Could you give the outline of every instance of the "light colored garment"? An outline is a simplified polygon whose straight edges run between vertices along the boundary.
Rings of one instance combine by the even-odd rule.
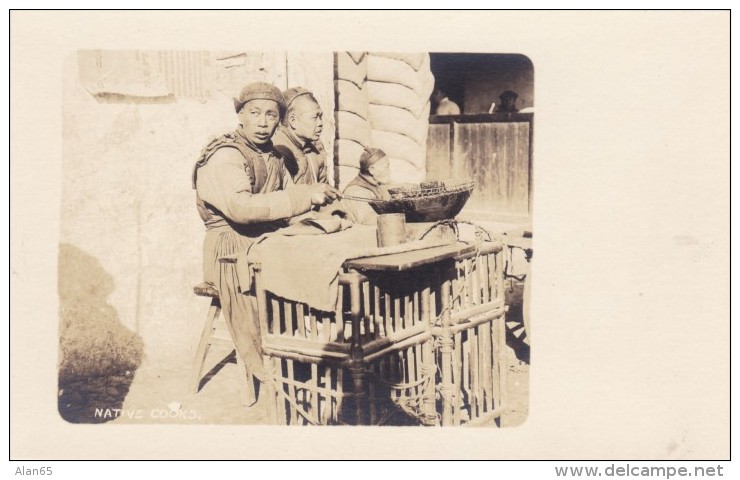
[[[385,200],[390,198],[386,187],[382,186],[371,177],[361,173],[346,186],[342,195],[371,199]],[[343,209],[348,213],[349,217],[353,222],[372,226],[376,226],[377,222],[377,214],[369,203],[350,199],[345,199],[341,201]]]
[[[435,112],[436,115],[459,115],[461,112],[459,106],[454,102],[445,97],[439,103]]]
[[[286,219],[309,210],[311,206],[310,197],[306,187],[292,185],[279,157],[267,153],[265,158],[254,158],[255,163],[261,162],[266,173],[262,179],[253,185],[244,165],[244,158],[238,150],[231,148],[221,148],[214,153],[206,164],[199,168],[196,185],[200,211],[207,228],[204,250],[204,280],[215,284],[216,278],[213,268],[222,252],[215,246],[216,238],[227,232],[234,235],[234,242],[248,246],[253,239],[284,226]],[[228,255],[234,252],[224,253]]]
[[[250,372],[260,379],[264,379],[261,352],[261,343],[255,299],[251,293],[249,279],[241,275],[237,264],[219,262],[219,258],[245,252],[256,238],[285,224],[285,218],[309,211],[311,204],[307,187],[293,185],[279,156],[268,146],[263,150],[251,145],[238,134],[228,134],[211,148],[205,149],[195,167],[193,178],[196,194],[196,203],[207,230],[204,241],[203,260],[204,280],[213,284],[219,292],[224,318],[235,342],[237,351]]]
[[[326,162],[327,156],[326,152],[321,141],[315,142],[303,142],[293,134],[289,128],[281,125],[272,140],[275,148],[283,158],[287,169],[295,183],[309,185],[317,183],[328,183]]]

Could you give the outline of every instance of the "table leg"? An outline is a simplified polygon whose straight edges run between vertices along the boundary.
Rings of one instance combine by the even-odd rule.
[[[360,281],[359,279],[353,279],[350,285],[351,307],[350,311],[351,315],[352,335],[350,350],[349,372],[352,378],[354,390],[355,408],[355,413],[356,423],[361,425],[365,424],[365,417],[363,405],[363,401],[366,395],[364,377],[365,373],[364,364],[364,354],[362,345],[360,339],[360,330],[362,319]]]
[[[451,426],[453,422],[452,407],[452,375],[453,349],[454,343],[451,331],[450,303],[451,287],[450,280],[445,278],[442,283],[440,293],[441,298],[442,320],[441,336],[439,340],[442,368],[442,383],[441,387],[442,407],[442,426]]]
[[[437,418],[435,400],[435,382],[436,364],[432,347],[433,338],[424,343],[422,349],[423,364],[421,367],[422,375],[429,378],[428,383],[423,394],[422,412],[425,418],[427,423],[437,423]],[[425,286],[421,294],[421,321],[432,328],[430,286]]]

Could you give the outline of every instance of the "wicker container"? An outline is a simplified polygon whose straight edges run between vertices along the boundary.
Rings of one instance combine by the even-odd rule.
[[[505,383],[506,367],[504,363],[505,335],[505,315],[503,274],[504,270],[504,260],[502,247],[499,243],[484,242],[477,252],[462,256],[455,261],[455,270],[449,280],[440,282],[440,287],[435,296],[435,322],[432,331],[437,347],[438,382],[440,393],[437,407],[441,414],[442,426],[453,425],[487,423],[500,416],[503,412],[505,401]]]
[[[281,298],[261,288],[259,267],[254,269],[267,381],[264,387],[270,420],[276,424],[457,425],[482,421],[500,415],[504,401],[503,382],[505,371],[501,358],[505,342],[504,317],[503,255],[500,243],[485,242],[461,255],[401,271],[346,271],[340,274],[340,286],[337,307],[334,312],[321,312],[301,303]]]
[[[462,209],[472,193],[475,182],[471,179],[462,181],[438,182],[428,182],[412,187],[401,187],[388,189],[391,196],[391,200],[377,200],[369,203],[377,214],[405,213],[407,222],[432,222],[454,218]]]
[[[277,424],[427,424],[436,422],[434,393],[435,369],[429,313],[423,313],[421,296],[422,284],[426,276],[418,272],[370,277],[355,272],[341,273],[338,303],[335,312],[321,312],[301,303],[278,297],[260,287],[260,270],[255,268],[255,279],[265,365],[268,379],[265,387],[271,420]]]

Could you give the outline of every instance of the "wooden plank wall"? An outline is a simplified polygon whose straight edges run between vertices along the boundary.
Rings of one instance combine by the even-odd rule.
[[[446,123],[441,124],[429,124],[429,130],[427,140],[427,174],[426,178],[432,180],[437,180],[451,177],[451,166],[450,157],[451,153],[450,144],[451,137],[450,132],[450,125]]]
[[[437,179],[475,177],[476,185],[473,195],[466,205],[466,210],[481,210],[508,214],[525,215],[529,214],[530,156],[530,123],[521,121],[503,122],[480,121],[464,122],[434,123],[430,124],[427,146],[427,179]]]

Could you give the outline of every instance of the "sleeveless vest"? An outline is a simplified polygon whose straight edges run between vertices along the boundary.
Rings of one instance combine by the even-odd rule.
[[[251,181],[251,193],[264,193],[277,190],[282,187],[276,183],[282,183],[282,178],[276,179],[274,173],[269,170],[262,153],[236,130],[222,135],[211,141],[201,152],[194,166],[192,177],[192,188],[196,190],[198,170],[207,164],[211,157],[221,148],[233,148],[238,150],[242,157],[245,171]],[[234,226],[218,209],[201,199],[199,195],[196,195],[196,206],[201,218],[208,229],[230,225],[238,231],[247,226]],[[265,153],[277,158],[281,158],[270,143]]]

